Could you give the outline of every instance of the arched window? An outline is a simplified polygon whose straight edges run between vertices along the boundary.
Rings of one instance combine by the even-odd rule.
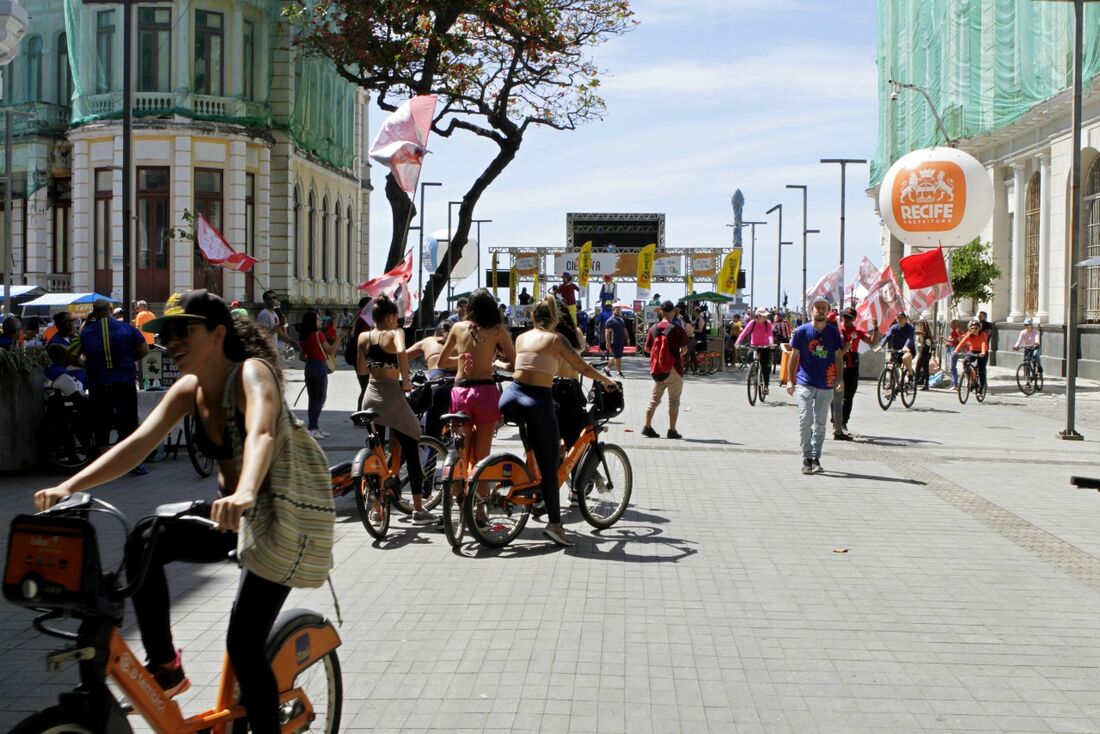
[[[308,202],[307,225],[307,275],[310,280],[314,279],[316,274],[316,200],[314,192],[310,191]]]
[[[336,280],[344,283],[347,279],[344,269],[344,260],[342,257],[342,237],[341,204],[338,198],[334,206],[333,226],[334,236],[334,260],[336,264]]]
[[[58,38],[57,45],[57,101],[59,105],[66,107],[71,106],[72,88],[72,72],[69,63],[69,59],[66,33],[61,33]]]
[[[1034,173],[1031,178],[1026,189],[1025,210],[1025,226],[1023,270],[1024,274],[1024,310],[1026,314],[1034,314],[1038,309],[1039,255],[1040,203],[1040,173]]]
[[[301,197],[299,188],[295,186],[293,194],[292,228],[293,226],[292,246],[290,252],[290,266],[296,277],[300,279],[303,275],[300,256],[302,243],[301,234]]]
[[[322,203],[320,215],[321,229],[321,264],[320,273],[322,280],[327,281],[330,275],[329,268],[329,224],[328,210],[329,204],[327,194],[322,199]]]
[[[1084,249],[1083,258],[1100,257],[1100,157],[1092,165],[1085,180],[1083,203],[1083,219],[1085,223]],[[1100,265],[1087,268],[1084,280],[1084,317],[1089,322],[1100,322]]]
[[[25,71],[25,101],[31,102],[40,100],[42,84],[42,36],[34,36],[27,40],[27,61]]]

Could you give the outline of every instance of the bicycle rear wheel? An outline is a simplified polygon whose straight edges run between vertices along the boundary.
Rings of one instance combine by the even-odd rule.
[[[510,457],[496,457],[483,462],[478,468],[468,482],[463,506],[465,526],[482,545],[494,548],[504,547],[522,532],[529,518],[531,505],[514,503],[507,497],[512,485],[511,481],[485,478],[507,476],[512,470],[501,465],[515,465],[515,459]]]
[[[917,395],[917,382],[915,378],[915,374],[911,371],[903,370],[900,391],[901,400],[904,407],[911,408],[915,402]]]
[[[430,484],[430,491],[423,503],[424,510],[430,510],[438,506],[442,499],[443,477],[443,468],[446,450],[441,441],[433,437],[423,435],[418,441],[418,446],[425,484]],[[401,493],[394,502],[394,507],[402,513],[407,515],[412,513],[413,509],[409,479],[406,465],[403,461],[399,473],[401,484]]]
[[[215,460],[203,454],[196,444],[194,437],[194,418],[190,415],[185,415],[183,424],[186,444],[189,458],[196,472],[202,477],[209,477],[213,471]]]
[[[301,727],[293,730],[297,734],[308,732],[320,732],[324,734],[336,734],[339,730],[343,697],[341,671],[336,650],[332,650],[300,673],[294,680],[294,687],[302,690],[313,709],[313,718]],[[280,706],[280,720],[284,725],[301,715],[301,704],[296,700],[292,700]]]
[[[11,734],[96,734],[98,727],[92,723],[84,712],[65,706],[57,705],[33,714],[20,722],[11,730]]]
[[[1016,374],[1016,381],[1019,389],[1026,397],[1031,395],[1036,391],[1035,375],[1034,371],[1029,363],[1026,361],[1019,365]]]
[[[755,362],[750,368],[746,383],[748,400],[750,406],[754,406],[757,400],[759,390],[760,378],[760,366]]]
[[[895,378],[893,370],[888,368],[884,368],[880,375],[877,386],[877,396],[878,402],[882,410],[887,410],[891,405],[895,397]]]
[[[378,541],[384,539],[388,531],[391,513],[390,503],[383,493],[377,476],[372,475],[360,479],[359,485],[354,493],[357,509],[362,523],[369,534]]]
[[[589,450],[602,453],[602,462],[599,456],[592,457],[593,467],[589,474],[578,482],[584,486],[574,487],[577,498],[579,510],[586,521],[594,527],[602,529],[610,527],[621,518],[627,507],[632,493],[632,467],[625,451],[615,444],[600,444]]]
[[[444,482],[443,491],[443,508],[442,512],[444,532],[451,547],[456,549],[461,545],[465,530],[464,504],[465,496],[465,482],[461,479],[449,479]]]

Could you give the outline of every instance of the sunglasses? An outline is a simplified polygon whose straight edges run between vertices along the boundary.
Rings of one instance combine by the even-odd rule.
[[[162,345],[168,344],[173,338],[180,339],[184,339],[188,337],[190,332],[190,328],[195,322],[189,319],[175,319],[167,322],[157,333],[159,340]]]

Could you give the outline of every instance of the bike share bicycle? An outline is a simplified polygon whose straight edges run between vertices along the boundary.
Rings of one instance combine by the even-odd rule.
[[[754,353],[746,381],[748,399],[750,406],[754,406],[758,400],[764,402],[768,394],[768,389],[765,385],[763,378],[762,360],[761,355],[766,351],[772,351],[774,347],[769,346],[747,347]]]
[[[878,379],[877,394],[879,404],[882,410],[888,410],[896,397],[900,396],[903,405],[907,408],[912,407],[915,402],[917,391],[917,384],[913,370],[904,366],[902,350],[890,349],[888,353],[887,361]]]
[[[962,372],[957,389],[958,398],[961,404],[965,404],[972,392],[975,396],[978,402],[984,402],[987,391],[987,385],[980,378],[977,368],[977,361],[980,357],[979,353],[971,352],[962,356]]]
[[[569,480],[581,514],[590,525],[599,529],[609,528],[621,518],[629,503],[632,491],[632,466],[622,447],[598,440],[608,420],[622,412],[624,404],[621,388],[613,392],[604,389],[600,383],[594,383],[588,397],[592,407],[589,411],[590,420],[559,465],[557,475],[558,486]],[[463,508],[464,526],[481,545],[493,548],[504,547],[516,538],[526,525],[533,506],[538,502],[541,477],[524,428],[520,425],[520,438],[526,450],[526,460],[512,453],[497,453],[483,459],[473,470],[466,486]]]
[[[1044,383],[1044,375],[1037,355],[1039,347],[1025,347],[1023,361],[1018,367],[1016,373],[1016,380],[1018,387],[1025,396],[1029,396],[1038,391],[1042,392]]]
[[[128,547],[117,571],[102,570],[96,531],[89,519],[89,513],[106,513],[120,522],[129,538],[130,528],[124,515],[113,506],[86,493],[77,493],[36,515],[20,515],[12,520],[3,585],[4,597],[11,603],[40,612],[32,624],[39,632],[69,641],[72,645],[47,655],[47,669],[54,671],[71,662],[79,663],[80,685],[59,697],[59,704],[32,715],[15,726],[13,734],[129,734],[132,730],[125,713],[107,682],[113,680],[133,708],[157,734],[196,732],[245,734],[247,728],[245,708],[239,703],[235,674],[226,656],[214,707],[185,719],[177,702],[167,696],[150,672],[139,661],[120,634],[125,598],[132,596],[144,581],[159,534],[170,523],[194,523],[217,527],[211,520],[192,514],[202,502],[184,502],[159,506],[152,518],[151,542],[136,577],[122,581]],[[339,730],[342,707],[342,678],[336,649],[342,644],[334,626],[321,615],[306,609],[289,609],[279,615],[267,640],[267,654],[278,683],[282,733],[316,731],[333,734]],[[79,620],[77,632],[60,629],[47,624],[62,619]]]

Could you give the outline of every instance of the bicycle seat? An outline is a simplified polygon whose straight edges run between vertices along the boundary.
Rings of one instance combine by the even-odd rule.
[[[440,416],[440,420],[446,423],[454,423],[459,425],[463,425],[469,422],[470,418],[467,414],[460,412],[456,413],[448,413]]]
[[[187,515],[203,505],[203,500],[193,500],[166,504],[158,506],[155,511],[157,517],[165,519],[175,519]]]
[[[353,424],[359,427],[364,427],[376,420],[380,414],[374,409],[366,409],[368,410],[358,411],[352,414],[351,417]]]

